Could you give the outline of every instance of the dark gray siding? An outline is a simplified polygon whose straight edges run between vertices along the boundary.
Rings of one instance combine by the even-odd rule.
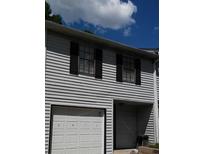
[[[69,73],[70,59],[69,48],[70,50],[70,42],[67,37],[48,32],[47,36],[46,71],[46,107],[45,111],[46,117],[46,141],[45,143],[46,153],[48,153],[49,141],[50,115],[51,108],[51,104],[59,105],[80,106],[85,107],[102,108],[106,108],[106,153],[111,154],[113,147],[113,104],[113,99],[123,100],[123,99],[146,103],[154,103],[153,82],[153,72],[152,61],[148,60],[142,59],[142,72],[141,74],[142,78],[142,82],[140,86],[133,83],[116,83],[116,67],[115,63],[116,55],[114,51],[103,50],[103,79],[96,79],[93,77],[80,75],[76,76]],[[153,124],[153,114],[151,114],[149,122],[146,131],[146,133],[150,135],[151,143],[154,137]]]

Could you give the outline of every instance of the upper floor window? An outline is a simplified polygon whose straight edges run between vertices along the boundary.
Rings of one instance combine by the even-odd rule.
[[[127,56],[123,56],[123,69],[122,73],[123,81],[127,82],[131,82],[134,83],[135,81],[135,66],[134,59],[131,57]]]
[[[95,66],[94,51],[94,49],[88,46],[86,46],[80,45],[79,52],[79,73],[84,74],[85,74],[89,75],[94,76],[95,72],[94,74]]]
[[[131,56],[119,54],[117,54],[116,57],[116,66],[117,64],[116,73],[116,81],[121,82],[128,82],[135,83],[137,85],[141,85],[141,60],[138,58],[134,56],[133,57]]]
[[[102,65],[103,53],[102,49],[92,47],[91,45],[85,44],[80,44],[79,46],[79,43],[72,41],[71,40],[70,47],[70,73],[73,74],[77,75],[80,74],[78,73],[87,75],[92,76],[98,79],[102,79]]]

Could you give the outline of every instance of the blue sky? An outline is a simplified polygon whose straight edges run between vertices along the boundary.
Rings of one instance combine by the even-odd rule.
[[[96,0],[47,0],[51,6],[51,8],[54,14],[60,14],[62,17],[66,26],[82,30],[89,30],[93,32],[97,35],[135,47],[140,48],[159,48],[159,0]]]

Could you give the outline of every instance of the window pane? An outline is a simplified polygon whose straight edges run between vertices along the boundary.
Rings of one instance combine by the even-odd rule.
[[[85,55],[85,59],[89,60],[90,59],[90,55],[89,52],[86,52]]]
[[[134,73],[135,72],[131,71],[131,82],[134,82]]]
[[[87,52],[88,52],[88,48],[86,47],[84,47],[84,51]]]
[[[90,60],[94,60],[94,49],[90,49]]]
[[[81,50],[79,56],[80,54],[80,58],[84,58],[84,54],[83,50]]]
[[[83,46],[80,46],[80,50],[83,50]]]
[[[135,75],[134,72],[135,72],[134,65],[134,59],[130,56],[131,57],[125,56],[123,58],[123,81],[132,82],[134,82]]]
[[[79,56],[80,58],[79,69],[80,73],[84,73],[92,75],[94,75],[94,49],[89,47],[90,46],[82,46],[81,44]]]
[[[123,69],[123,74],[122,72],[123,80],[124,82],[126,79],[126,71],[127,70]]]
[[[80,72],[83,72],[84,70],[83,66],[85,65],[82,63],[84,63],[83,59],[80,59]]]
[[[127,73],[127,81],[130,81],[130,78],[131,74],[129,70]]]
[[[90,74],[94,74],[94,64],[91,60],[90,63]]]
[[[85,59],[84,64],[85,70],[84,68],[85,73],[88,73],[89,64],[87,59],[86,61]]]

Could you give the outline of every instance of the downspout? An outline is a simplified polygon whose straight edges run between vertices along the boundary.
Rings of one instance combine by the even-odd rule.
[[[154,136],[155,140],[155,143],[159,143],[159,116],[158,112],[159,114],[158,109],[158,100],[157,85],[157,78],[156,65],[158,61],[158,60],[159,59],[155,60],[153,64],[154,68],[153,79],[154,77],[154,103],[153,107],[154,115],[154,130],[155,138]]]

